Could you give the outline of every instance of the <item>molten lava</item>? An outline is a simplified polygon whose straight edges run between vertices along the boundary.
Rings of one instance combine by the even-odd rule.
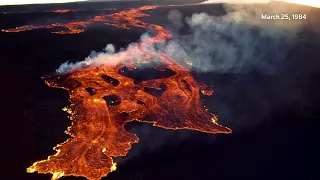
[[[60,13],[65,13],[75,11],[73,10],[67,9],[64,9],[60,10],[54,10],[51,12]]]
[[[54,147],[56,154],[48,157],[48,159],[36,162],[28,168],[26,172],[53,173],[52,179],[57,179],[63,176],[81,176],[91,180],[98,180],[116,169],[116,165],[113,161],[112,157],[125,156],[131,148],[133,143],[137,143],[139,139],[135,134],[125,131],[124,126],[131,121],[151,123],[155,126],[170,129],[187,129],[210,133],[231,133],[231,130],[216,123],[217,118],[205,109],[201,101],[200,94],[210,95],[214,92],[209,86],[200,86],[193,77],[186,66],[179,64],[177,60],[164,53],[151,50],[147,48],[155,43],[165,42],[171,38],[171,34],[161,26],[144,22],[137,18],[149,16],[142,11],[153,9],[158,6],[144,6],[139,8],[124,10],[113,14],[102,16],[97,16],[87,21],[72,22],[64,24],[25,27],[5,31],[14,32],[43,28],[51,28],[59,26],[67,28],[71,31],[54,32],[63,34],[83,32],[83,27],[99,22],[121,28],[127,28],[131,26],[153,30],[157,32],[156,36],[143,39],[139,44],[116,54],[108,56],[103,64],[98,66],[89,60],[84,67],[71,70],[64,74],[60,73],[42,78],[51,87],[63,88],[69,92],[71,105],[63,109],[69,113],[72,124],[66,132],[72,137],[65,142]],[[132,75],[141,65],[150,63],[155,59],[159,64],[152,67],[161,75],[156,78],[136,80]]]
[[[58,10],[48,11],[49,12],[59,13],[63,13],[74,12],[84,11],[86,10],[76,9],[78,10],[70,9],[56,9]],[[105,11],[116,10],[116,8],[105,8],[101,9],[95,9],[98,10]]]
[[[32,30],[39,29],[50,29],[57,28],[61,27],[67,29],[62,31],[53,31],[53,33],[60,34],[75,34],[79,33],[84,32],[84,28],[93,24],[98,23],[102,23],[106,25],[110,25],[116,27],[129,29],[128,25],[129,26],[133,26],[141,28],[147,28],[154,29],[158,28],[162,29],[162,27],[155,25],[146,23],[136,18],[146,17],[150,15],[141,12],[145,10],[149,10],[159,7],[157,6],[142,6],[144,7],[130,9],[107,15],[97,16],[85,21],[73,21],[66,23],[59,23],[46,25],[32,26],[24,26],[11,29],[1,30],[7,32],[19,32]]]

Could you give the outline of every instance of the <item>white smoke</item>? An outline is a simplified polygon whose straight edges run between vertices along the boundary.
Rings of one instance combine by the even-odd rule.
[[[219,16],[208,15],[207,13],[196,13],[191,16],[184,19],[182,14],[176,10],[169,12],[168,18],[172,23],[167,27],[173,31],[174,39],[166,44],[145,46],[146,50],[166,52],[165,53],[174,57],[178,60],[188,60],[192,62],[192,68],[197,71],[204,72],[210,71],[220,73],[230,72],[237,73],[247,72],[253,70],[267,73],[271,73],[280,68],[282,63],[290,49],[297,40],[297,35],[302,21],[291,22],[280,20],[261,20],[262,13],[288,12],[288,7],[281,7],[262,5],[223,5],[227,14]],[[118,63],[126,56],[136,58],[142,58],[142,54],[138,47],[138,43],[132,43],[126,49],[122,49],[116,53],[116,48],[110,44],[105,48],[103,52],[94,52],[82,62],[73,63],[65,62],[58,68],[57,72],[64,73],[89,65],[96,66],[103,64],[108,65],[113,65]],[[181,35],[174,31],[183,27],[186,23],[191,32],[189,35]],[[141,37],[141,41],[148,38],[149,34],[145,34]],[[120,53],[125,50],[127,53]]]
[[[271,73],[281,66],[281,64],[290,49],[294,44],[295,38],[300,26],[296,24],[295,26],[284,26],[280,23],[273,22],[273,24],[268,23],[260,17],[263,12],[259,7],[249,8],[246,6],[226,6],[226,9],[229,10],[228,14],[223,16],[211,16],[206,13],[197,13],[185,19],[192,33],[184,36],[175,35],[175,40],[169,43],[168,53],[177,58],[182,58],[191,60],[194,67],[197,71],[208,72],[208,71],[222,73],[230,71],[239,73],[249,71],[253,69],[263,72]],[[182,19],[174,19],[175,24]],[[179,14],[173,17],[181,17]],[[179,13],[175,11],[174,13]]]
[[[187,35],[179,35],[179,33],[174,33],[174,41],[169,42],[167,53],[173,56],[177,59],[187,59],[191,61],[194,69],[203,72],[210,72],[223,73],[227,72],[238,73],[243,73],[255,70],[264,73],[271,73],[276,71],[283,63],[290,49],[294,47],[297,40],[297,36],[302,26],[301,21],[291,22],[280,20],[262,20],[261,15],[265,13],[284,12],[288,12],[286,7],[278,7],[262,5],[224,5],[227,14],[222,16],[215,16],[204,13],[196,13],[189,17],[182,19],[182,14],[178,11],[172,11],[169,15],[169,20],[175,24],[173,32],[178,31],[182,28],[180,21],[185,21],[189,28],[191,33]]]

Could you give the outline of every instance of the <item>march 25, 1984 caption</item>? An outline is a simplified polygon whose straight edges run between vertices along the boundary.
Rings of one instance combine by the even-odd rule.
[[[306,20],[307,18],[307,14],[297,13],[296,14],[292,13],[288,14],[289,13],[281,13],[279,14],[261,14],[261,20]]]

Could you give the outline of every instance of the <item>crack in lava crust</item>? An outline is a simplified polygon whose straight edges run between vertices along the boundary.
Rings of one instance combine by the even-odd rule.
[[[139,139],[135,134],[128,132],[124,129],[125,124],[131,121],[135,121],[151,123],[155,126],[167,129],[187,129],[210,133],[231,133],[231,130],[216,123],[216,117],[205,109],[201,101],[200,92],[204,95],[211,95],[213,90],[196,82],[186,66],[179,64],[177,60],[163,53],[148,50],[148,46],[158,42],[164,42],[171,38],[170,32],[157,25],[146,23],[135,18],[148,16],[140,11],[156,8],[156,6],[145,6],[140,8],[121,11],[108,16],[113,18],[112,25],[123,28],[133,26],[155,30],[158,34],[154,37],[150,37],[143,40],[137,45],[125,51],[109,56],[104,65],[96,66],[89,61],[86,67],[71,70],[66,74],[57,74],[53,76],[48,76],[43,78],[50,87],[62,88],[68,91],[70,96],[70,105],[63,109],[69,113],[72,124],[66,132],[71,136],[66,142],[59,144],[54,148],[57,152],[46,160],[35,162],[26,172],[53,173],[52,179],[57,179],[63,176],[82,176],[92,180],[98,180],[116,169],[116,165],[111,157],[125,156],[131,148],[133,143],[137,143]],[[155,58],[160,61],[163,66],[152,67],[158,71],[163,72],[167,69],[174,73],[169,76],[139,81],[125,74],[126,71],[133,71],[138,69],[138,65],[148,63]]]

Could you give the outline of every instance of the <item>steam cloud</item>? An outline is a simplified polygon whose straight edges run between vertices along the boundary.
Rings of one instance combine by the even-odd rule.
[[[300,24],[295,24],[289,25],[288,23],[278,22],[265,20],[261,20],[261,14],[265,12],[271,12],[276,10],[263,6],[239,5],[225,5],[226,15],[220,16],[212,16],[205,13],[196,13],[184,20],[182,14],[178,11],[171,11],[168,16],[168,20],[172,22],[170,26],[173,31],[178,31],[186,23],[192,34],[184,35],[179,35],[179,33],[173,33],[175,39],[167,43],[167,45],[157,45],[146,47],[150,50],[164,52],[175,57],[178,60],[187,59],[191,61],[194,70],[202,72],[213,72],[222,73],[229,72],[244,73],[253,70],[255,70],[267,73],[271,73],[278,69],[296,40],[296,35],[299,30]],[[56,72],[63,73],[69,72],[72,69],[77,69],[89,64],[94,66],[104,64],[117,63],[115,56],[120,56],[115,51],[115,47],[110,44],[100,53],[94,52],[82,62],[72,63],[67,62],[62,64]],[[137,43],[131,43],[126,50],[126,51],[135,58],[139,58],[139,55],[133,50],[137,48]],[[144,34],[141,38],[141,41],[149,35]]]
[[[186,22],[192,31],[192,35],[180,36],[177,33],[174,41],[169,44],[170,53],[178,59],[182,57],[191,60],[195,69],[204,72],[218,72],[216,73],[234,72],[238,73],[247,72],[254,69],[260,72],[271,73],[281,66],[281,64],[287,53],[294,44],[296,34],[299,30],[299,26],[291,27],[290,28],[274,24],[272,25],[264,23],[259,16],[263,12],[257,9],[243,9],[239,6],[234,6],[231,12],[224,16],[211,16],[205,13],[200,13],[194,14],[190,17],[186,18]],[[181,21],[181,14],[177,11],[170,13],[170,18],[177,24],[182,24],[177,22]]]

